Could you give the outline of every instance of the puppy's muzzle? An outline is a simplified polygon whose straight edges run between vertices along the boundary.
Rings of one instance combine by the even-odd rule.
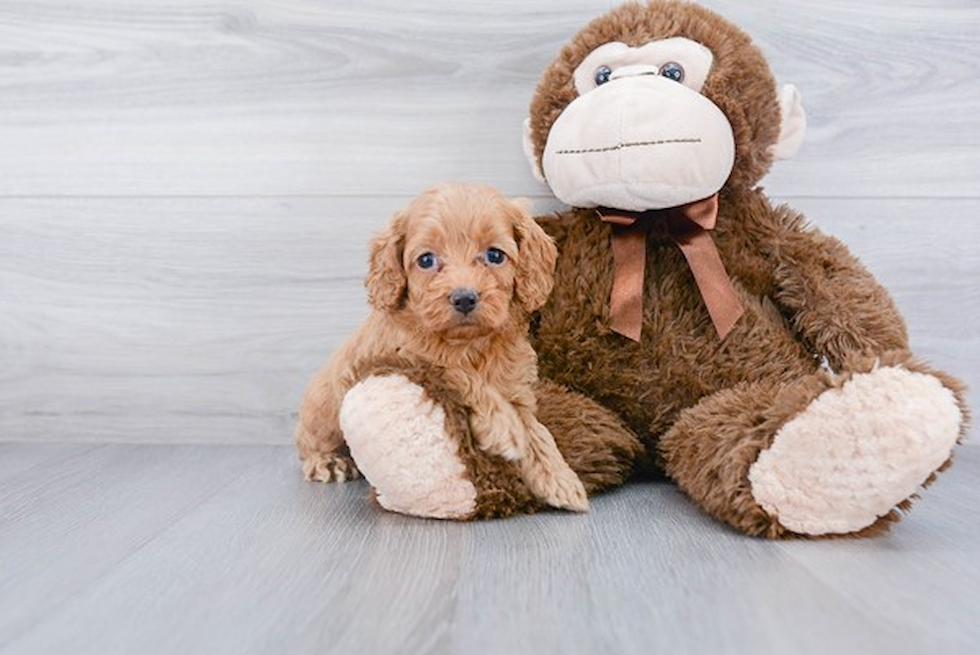
[[[449,300],[454,309],[465,316],[472,312],[477,306],[479,299],[477,292],[471,289],[454,289],[449,296]]]

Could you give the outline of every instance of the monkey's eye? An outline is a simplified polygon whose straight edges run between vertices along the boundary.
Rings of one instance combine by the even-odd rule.
[[[438,260],[435,254],[430,252],[426,252],[417,257],[416,263],[419,268],[425,270],[431,269],[437,265]]]
[[[607,83],[610,79],[612,73],[612,69],[606,65],[602,65],[596,69],[594,76],[594,81],[597,86]]]
[[[669,62],[660,67],[660,75],[677,82],[682,82],[684,78],[684,70],[682,66],[676,62]]]
[[[491,266],[499,266],[506,262],[508,256],[500,249],[491,247],[487,249],[484,257],[487,264]]]

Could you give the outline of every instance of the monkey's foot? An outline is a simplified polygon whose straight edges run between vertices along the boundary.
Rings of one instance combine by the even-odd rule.
[[[361,472],[376,491],[379,504],[390,511],[431,518],[464,519],[472,516],[476,508],[477,492],[459,455],[458,442],[447,433],[445,413],[441,407],[426,397],[424,389],[401,374],[370,376],[353,387],[345,396],[340,410],[340,424],[351,453]]]
[[[854,375],[839,388],[828,389],[778,431],[771,446],[760,454],[748,473],[755,502],[788,529],[806,535],[842,534],[861,531],[908,499],[949,459],[965,419],[953,392],[932,375],[896,367],[883,367]]]

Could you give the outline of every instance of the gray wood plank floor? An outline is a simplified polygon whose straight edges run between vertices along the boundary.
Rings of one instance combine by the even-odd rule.
[[[980,480],[980,449],[963,449],[955,466],[929,490],[907,518],[886,537],[867,540],[769,542],[742,537],[698,513],[674,487],[666,484],[634,484],[597,499],[587,516],[553,513],[493,522],[463,524],[413,519],[384,512],[369,502],[364,484],[324,485],[302,482],[291,448],[285,446],[0,444],[0,651],[6,655],[321,653],[583,653],[840,654],[975,653],[980,646],[980,535],[975,491]]]

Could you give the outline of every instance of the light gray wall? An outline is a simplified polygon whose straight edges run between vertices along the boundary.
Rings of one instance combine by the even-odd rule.
[[[361,283],[368,236],[423,186],[446,179],[485,181],[553,208],[547,189],[533,182],[521,153],[520,125],[539,74],[564,40],[612,2],[543,0],[470,3],[455,1],[286,2],[94,0],[78,3],[0,1],[0,440],[31,440],[280,443],[288,441],[297,402],[308,376],[366,313]],[[980,381],[980,172],[980,7],[975,0],[754,2],[706,1],[755,36],[779,78],[800,87],[811,119],[807,141],[797,158],[779,164],[764,184],[772,195],[801,209],[820,227],[845,239],[893,292],[906,314],[918,353],[976,386]]]

